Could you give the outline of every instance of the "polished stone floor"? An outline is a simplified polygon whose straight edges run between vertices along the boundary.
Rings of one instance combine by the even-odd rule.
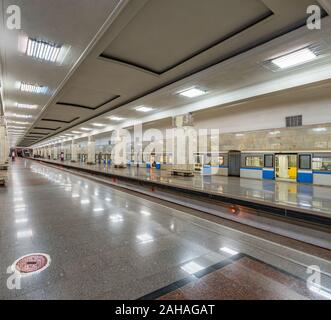
[[[18,159],[10,166],[8,186],[0,189],[0,299],[113,299],[164,298],[239,299],[321,299],[330,298],[331,278],[331,255],[320,255],[318,247],[312,247],[309,252],[296,248],[261,238],[221,224],[165,206],[81,177],[29,160]],[[51,257],[50,266],[42,272],[21,278],[21,289],[8,289],[7,282],[9,276],[7,269],[19,258],[30,253],[45,253]],[[307,289],[306,281],[309,276],[307,268],[314,265],[319,267],[320,284]]]
[[[110,166],[100,165],[88,165],[84,163],[72,163],[66,160],[65,164],[71,166],[85,168],[117,175],[121,176],[134,178],[139,180],[152,181],[167,185],[182,187],[203,192],[266,204],[297,209],[326,217],[331,217],[331,187],[316,186],[283,181],[261,180],[219,176],[204,176],[197,174],[193,177],[172,176],[169,171],[143,168],[135,168],[116,169]],[[45,160],[50,162],[61,163],[61,161]]]

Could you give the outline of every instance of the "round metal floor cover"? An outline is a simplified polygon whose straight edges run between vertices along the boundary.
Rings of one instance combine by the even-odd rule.
[[[22,257],[15,261],[14,265],[16,270],[22,274],[31,274],[43,271],[44,270],[49,266],[50,262],[51,261],[49,256],[45,254],[39,253],[35,253],[37,254],[30,254]]]

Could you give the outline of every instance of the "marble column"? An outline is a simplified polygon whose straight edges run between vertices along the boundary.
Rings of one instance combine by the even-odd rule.
[[[5,165],[7,161],[8,155],[6,152],[6,131],[5,120],[3,116],[1,116],[0,119],[0,165]]]
[[[88,153],[87,164],[93,165],[94,163],[95,165],[95,142],[94,138],[90,136],[88,139],[88,143],[87,148]]]
[[[56,149],[58,149],[56,145],[54,145],[53,150],[53,158],[54,160],[58,160],[58,150]]]
[[[76,145],[74,140],[72,140],[71,147],[71,162],[77,162],[77,145]]]

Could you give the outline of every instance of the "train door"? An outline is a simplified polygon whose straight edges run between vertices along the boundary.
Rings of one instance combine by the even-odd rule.
[[[241,152],[239,151],[230,151],[228,155],[229,167],[228,175],[231,176],[240,177],[241,159]]]
[[[297,162],[298,164],[298,155],[296,154],[277,154],[275,158],[276,179],[281,180],[296,181],[297,179],[298,167]]]

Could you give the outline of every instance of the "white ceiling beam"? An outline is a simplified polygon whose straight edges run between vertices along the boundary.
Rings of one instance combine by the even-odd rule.
[[[322,7],[328,14],[330,17],[331,15],[331,0],[318,0],[318,2]]]

